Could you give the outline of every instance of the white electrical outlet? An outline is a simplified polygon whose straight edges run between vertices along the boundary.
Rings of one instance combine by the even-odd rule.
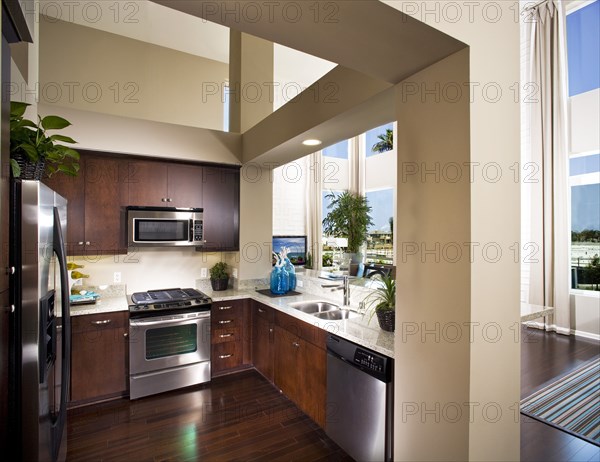
[[[203,278],[207,278],[207,268],[201,268],[200,277]]]
[[[303,281],[301,280],[297,280],[296,283],[297,287],[302,288],[303,286]]]
[[[114,278],[113,276],[114,283],[120,283],[121,281],[121,272],[114,272]]]
[[[232,274],[233,278],[237,278],[238,276],[237,268],[233,268]]]

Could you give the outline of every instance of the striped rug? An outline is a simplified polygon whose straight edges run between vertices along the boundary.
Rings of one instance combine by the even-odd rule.
[[[600,359],[595,359],[587,362],[577,369],[521,401],[521,413],[574,435],[594,444],[600,446]]]

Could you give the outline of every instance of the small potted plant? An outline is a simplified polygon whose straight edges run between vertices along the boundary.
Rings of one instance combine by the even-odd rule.
[[[39,116],[37,124],[30,120],[24,118],[24,114],[29,104],[12,101],[11,105],[10,122],[10,162],[12,173],[14,178],[32,179],[39,180],[43,178],[46,173],[50,176],[59,171],[72,176],[76,176],[79,169],[79,153],[73,149],[55,142],[70,143],[76,143],[72,138],[58,134],[48,135],[47,130],[60,130],[72,124],[61,117],[50,115],[43,118]]]
[[[375,313],[381,329],[390,332],[394,332],[395,328],[396,285],[396,281],[390,276],[384,276],[379,283],[379,286],[363,300],[364,307],[371,312],[370,321]]]
[[[219,291],[226,290],[228,286],[229,280],[229,275],[227,272],[227,264],[224,262],[219,262],[209,269],[210,274],[210,278],[212,289],[215,291]]]

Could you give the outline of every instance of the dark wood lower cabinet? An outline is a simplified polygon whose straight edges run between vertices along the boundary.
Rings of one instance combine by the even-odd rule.
[[[71,399],[71,406],[127,395],[128,391],[129,350],[128,345],[128,312],[115,312],[111,313],[76,316],[72,317]]]
[[[216,376],[232,372],[244,368],[251,367],[250,326],[249,320],[248,299],[217,302],[213,303],[211,313],[211,376]]]
[[[274,332],[274,314],[273,309],[253,300],[252,302],[252,361],[256,369],[266,378],[273,383],[274,379],[274,341],[275,337]]]
[[[281,391],[318,424],[324,428],[325,424],[326,390],[326,350],[321,348],[298,336],[293,332],[275,325],[275,346],[274,383]]]

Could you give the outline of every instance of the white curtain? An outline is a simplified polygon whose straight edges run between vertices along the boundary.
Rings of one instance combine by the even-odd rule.
[[[307,207],[306,214],[307,246],[313,257],[313,269],[317,270],[321,268],[322,264],[322,223],[321,219],[322,215],[322,183],[321,179],[322,171],[322,150],[310,155],[309,156],[307,197],[306,203]]]
[[[569,299],[570,281],[570,227],[568,169],[568,132],[566,31],[564,6],[560,0],[546,0],[529,9],[527,31],[530,42],[528,74],[525,83],[534,85],[538,95],[535,102],[526,102],[529,127],[529,148],[523,159],[534,164],[539,174],[523,189],[530,192],[531,209],[530,238],[524,245],[529,245],[524,264],[529,266],[529,303],[555,307],[555,313],[545,328],[566,334],[570,334],[570,303]]]

